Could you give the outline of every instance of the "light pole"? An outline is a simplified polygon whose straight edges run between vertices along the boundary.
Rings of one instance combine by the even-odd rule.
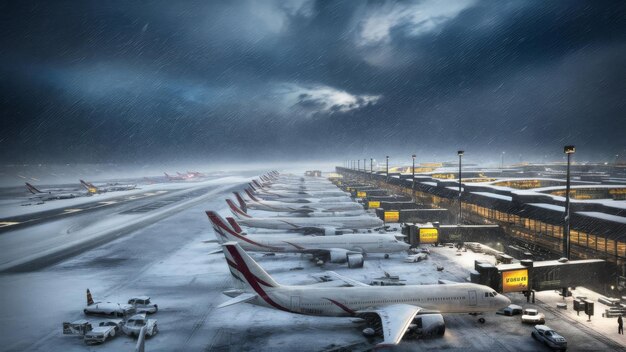
[[[362,159],[364,160],[363,167],[363,171],[366,172],[367,171],[366,168],[366,158]]]
[[[567,154],[567,161],[566,184],[566,198],[565,205],[564,224],[563,243],[564,257],[570,260],[570,172],[571,154],[575,154],[575,146],[570,145],[564,147],[564,153]]]
[[[458,178],[459,186],[459,208],[458,223],[460,226],[462,219],[462,204],[461,200],[462,192],[462,156],[464,155],[464,151],[460,149],[457,153],[459,158],[459,180]]]
[[[416,156],[414,153],[412,156],[412,190],[414,193],[415,185],[415,160]]]
[[[501,169],[504,169],[504,157],[505,153],[504,150],[501,154]]]
[[[370,173],[373,174],[373,158],[370,158]]]
[[[360,159],[358,159],[357,162],[357,171],[360,171]]]
[[[389,156],[386,156],[386,182],[390,181],[389,180]]]

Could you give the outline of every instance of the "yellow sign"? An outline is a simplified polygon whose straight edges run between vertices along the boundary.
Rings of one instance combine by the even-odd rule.
[[[399,211],[385,211],[384,214],[384,221],[387,222],[398,222],[399,220]]]
[[[346,187],[346,191],[350,192],[352,189],[352,187]]]
[[[503,293],[524,291],[528,289],[528,269],[517,269],[519,270],[502,271],[502,283]]]
[[[368,208],[371,209],[379,208],[380,206],[380,201],[369,201],[368,204]]]
[[[367,196],[367,193],[363,191],[357,191],[357,197],[359,198],[363,198]]]
[[[438,242],[438,229],[436,228],[420,228],[419,231],[419,240],[420,244],[430,244]]]

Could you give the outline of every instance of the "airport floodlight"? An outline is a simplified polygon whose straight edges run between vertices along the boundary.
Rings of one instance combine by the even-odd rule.
[[[563,250],[565,258],[570,259],[570,192],[571,180],[570,175],[571,155],[575,152],[575,148],[572,144],[568,146],[564,146],[564,152],[567,156],[566,186],[565,203],[564,221],[563,232]]]
[[[415,162],[416,154],[412,154],[412,188],[413,192],[415,188]]]
[[[459,192],[458,197],[459,205],[458,224],[460,225],[462,221],[462,156],[464,155],[464,151],[460,149],[457,153],[459,157],[459,171],[458,176]]]
[[[389,180],[389,156],[386,156],[386,182],[390,181]]]

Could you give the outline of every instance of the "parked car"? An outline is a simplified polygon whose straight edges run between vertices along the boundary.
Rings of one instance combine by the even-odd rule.
[[[109,320],[111,321],[100,322],[99,325],[91,330],[84,335],[84,342],[87,344],[104,343],[109,338],[116,336],[116,334],[120,329],[123,322],[122,320]]]
[[[425,253],[418,253],[416,254],[410,255],[406,257],[404,261],[407,262],[413,263],[414,262],[420,262],[428,258],[428,255]]]
[[[553,349],[562,351],[566,351],[567,347],[567,343],[566,339],[557,333],[549,327],[545,325],[536,325],[530,335],[537,340],[544,343],[544,344]]]
[[[149,337],[153,336],[158,333],[157,320],[153,319],[147,319],[145,313],[141,314],[137,314],[128,319],[122,327],[123,332],[130,336],[139,336],[140,331],[142,327],[146,326],[146,335]]]
[[[544,324],[545,322],[545,318],[544,314],[539,312],[535,309],[532,309],[528,308],[523,310],[521,319],[523,323],[536,324]]]
[[[84,335],[93,329],[92,325],[89,321],[83,319],[72,322],[63,322],[63,335]]]
[[[146,296],[136,296],[138,297],[133,297],[128,300],[128,304],[134,306],[137,313],[145,313],[152,314],[158,312],[158,305],[151,302],[150,297]]]
[[[513,304],[512,304],[507,307],[499,311],[497,311],[497,314],[499,314],[507,316],[512,316],[522,314],[523,310],[521,306]]]

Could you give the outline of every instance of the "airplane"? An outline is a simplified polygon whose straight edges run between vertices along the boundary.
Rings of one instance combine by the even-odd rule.
[[[228,224],[232,219],[231,217],[227,223],[220,215],[213,211],[205,211],[211,222],[218,241],[221,243],[233,241],[239,243],[241,247],[248,251],[261,252],[277,252],[311,254],[318,261],[336,263],[347,263],[349,268],[358,268],[363,267],[364,255],[368,253],[383,253],[387,259],[390,253],[395,253],[409,250],[410,244],[398,240],[394,235],[386,234],[346,234],[339,236],[298,236],[277,234],[266,236],[251,236],[242,232],[240,226],[233,227]]]
[[[289,203],[278,201],[260,200],[255,197],[252,201],[247,202],[238,192],[233,192],[242,210],[247,211],[247,209],[271,211],[276,212],[286,212],[304,214],[327,213],[331,213],[339,211],[353,211],[356,215],[364,213],[363,205],[355,202],[340,202],[308,204],[296,203]]]
[[[381,227],[384,223],[381,219],[368,215],[333,217],[281,217],[255,218],[249,215],[242,210],[229,199],[225,199],[232,213],[236,217],[238,222],[246,226],[253,227],[280,230],[288,230],[309,233],[321,233],[325,235],[333,235],[340,234],[342,230],[351,230],[377,228]]]
[[[96,194],[108,192],[120,191],[131,190],[136,188],[136,184],[126,184],[112,183],[108,183],[104,185],[95,186],[93,183],[87,182],[83,180],[79,180],[82,186],[85,187],[90,194]]]
[[[337,197],[314,197],[306,196],[290,198],[280,198],[275,196],[264,194],[259,194],[255,195],[251,188],[246,188],[245,192],[251,199],[255,201],[261,198],[264,200],[272,200],[279,201],[285,203],[327,203],[350,202],[354,202],[350,197],[346,195]]]
[[[40,190],[31,184],[27,182],[25,184],[29,192],[33,194],[31,198],[35,198],[44,201],[48,200],[69,199],[84,195],[83,193],[79,192],[67,192],[66,190],[58,189],[48,189]]]
[[[333,197],[349,197],[350,193],[345,192],[338,189],[334,190],[310,190],[312,191],[304,190],[293,190],[289,191],[285,190],[267,190],[260,188],[257,184],[256,188],[252,183],[250,185],[257,194],[261,196],[267,196],[279,198],[310,198]]]
[[[233,277],[244,284],[249,292],[242,293],[225,291],[224,294],[232,298],[217,306],[221,308],[240,303],[248,303],[291,313],[316,316],[345,317],[361,318],[371,327],[364,329],[364,334],[375,334],[383,336],[383,341],[377,344],[376,348],[397,345],[406,334],[428,336],[442,336],[445,332],[445,324],[442,314],[477,314],[496,311],[509,305],[510,299],[487,286],[471,283],[452,283],[444,280],[439,284],[392,286],[371,286],[349,278],[344,279],[351,287],[288,286],[279,284],[241,248],[237,242],[227,242],[222,244],[224,256]]]

